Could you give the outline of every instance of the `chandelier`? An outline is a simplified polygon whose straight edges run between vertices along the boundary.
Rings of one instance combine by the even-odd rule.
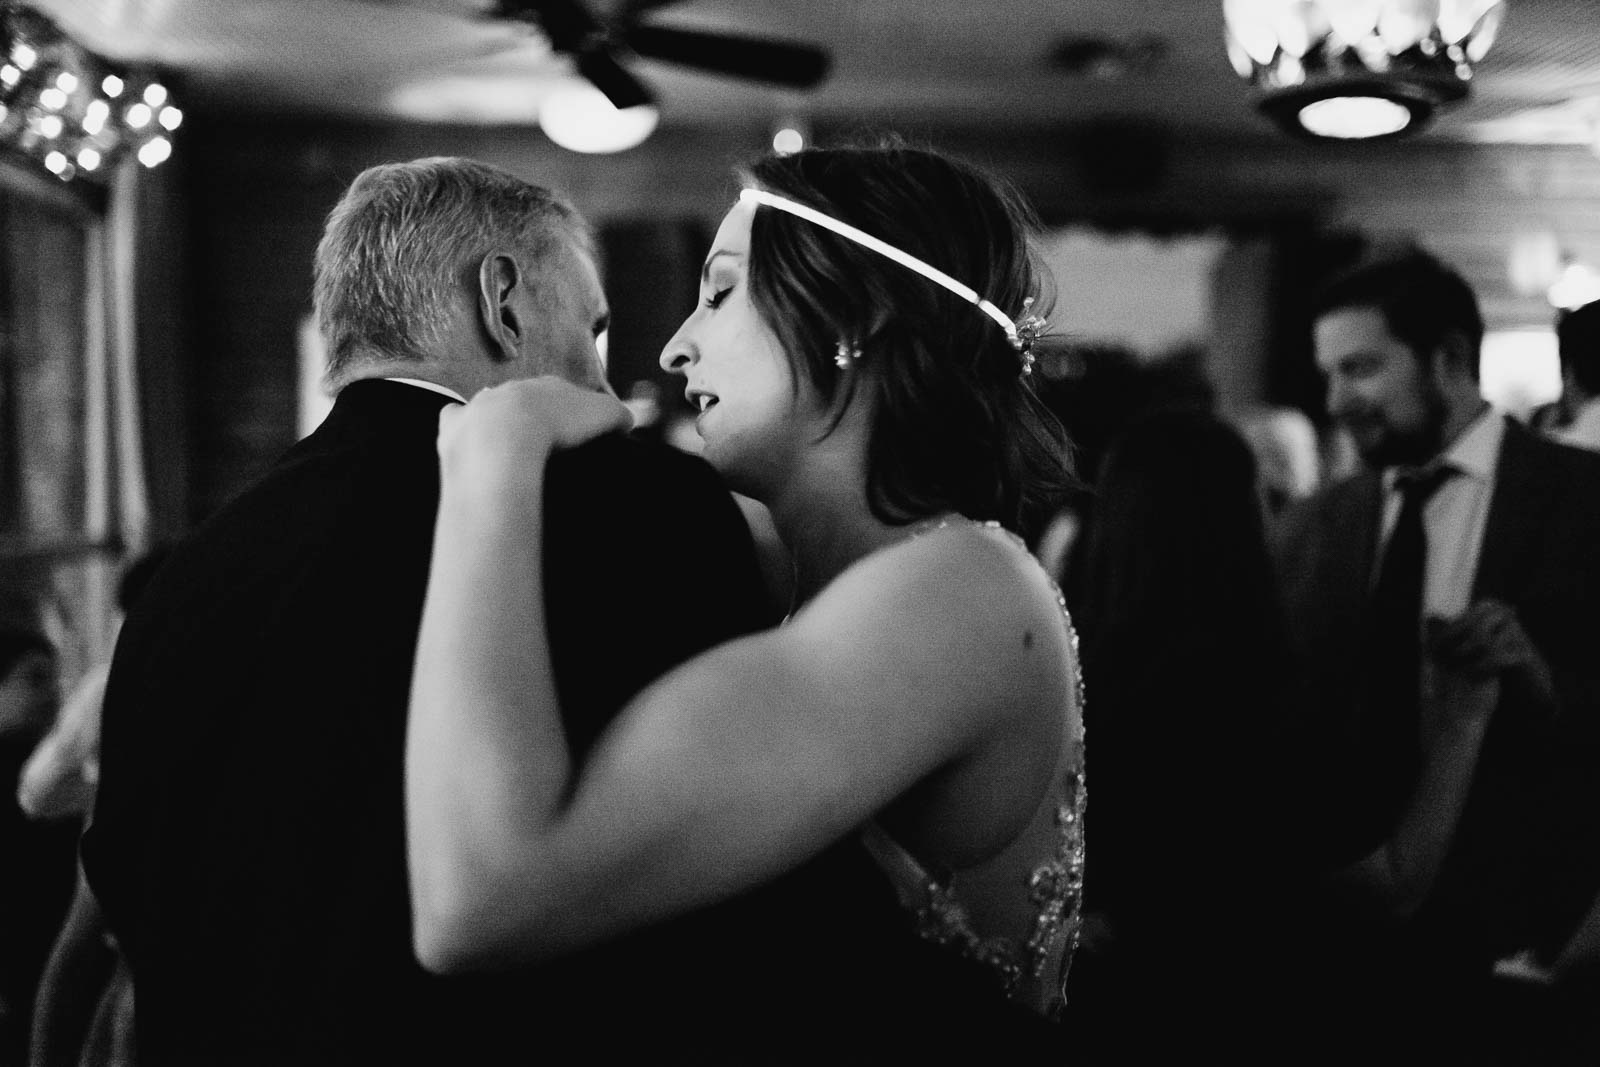
[[[1474,66],[1491,48],[1506,8],[1505,0],[1223,0],[1229,56],[1237,73],[1263,92],[1259,108],[1289,133],[1313,139],[1365,139],[1397,136],[1420,129],[1440,106],[1466,97]]]
[[[167,160],[172,150],[170,135],[182,122],[183,114],[171,101],[167,89],[149,75],[114,65],[75,43],[48,17],[29,6],[0,0],[0,146],[33,159],[61,180],[107,172],[130,153],[148,168]]]

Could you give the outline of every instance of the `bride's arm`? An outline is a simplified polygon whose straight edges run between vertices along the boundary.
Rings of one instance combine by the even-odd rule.
[[[494,883],[475,868],[494,861],[495,852],[469,836],[486,823],[487,803],[513,804],[531,813],[553,811],[571,776],[570,755],[558,713],[549,660],[542,587],[542,501],[548,456],[555,448],[575,444],[623,423],[620,403],[572,388],[520,382],[479,393],[468,409],[449,407],[442,412],[439,439],[441,487],[432,557],[411,689],[406,768],[408,859],[416,929],[439,930],[438,917],[460,914],[457,886]],[[547,714],[525,714],[529,707],[552,710]]]
[[[438,971],[542,957],[591,943],[758,883],[805,859],[858,824],[918,780],[1016,723],[1028,711],[1018,687],[1044,687],[1045,651],[1061,647],[1023,632],[1057,609],[1046,594],[1038,612],[1020,611],[1015,599],[978,595],[991,582],[1017,581],[1011,558],[969,559],[973,551],[926,538],[890,561],[874,558],[837,580],[790,627],[723,645],[672,672],[634,700],[576,770],[562,733],[548,656],[539,547],[539,476],[519,474],[514,492],[451,468],[449,457],[414,684],[407,755],[414,932],[419,959]]]

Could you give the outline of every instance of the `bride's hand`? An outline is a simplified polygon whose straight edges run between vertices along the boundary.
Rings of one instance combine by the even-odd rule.
[[[448,405],[440,413],[438,449],[447,470],[460,465],[505,473],[541,467],[550,452],[579,445],[597,436],[632,427],[632,413],[613,395],[582,388],[555,376],[513,381],[480,391],[466,406]]]

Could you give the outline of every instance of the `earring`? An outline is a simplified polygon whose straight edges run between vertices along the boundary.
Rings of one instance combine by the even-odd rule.
[[[835,365],[841,370],[848,369],[852,361],[859,359],[861,355],[860,345],[841,338],[836,345]]]

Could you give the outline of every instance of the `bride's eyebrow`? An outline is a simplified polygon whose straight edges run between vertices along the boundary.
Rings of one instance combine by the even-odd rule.
[[[702,285],[708,280],[712,264],[719,257],[726,256],[733,257],[742,256],[743,252],[731,249],[717,249],[710,253],[702,267],[701,276]]]

